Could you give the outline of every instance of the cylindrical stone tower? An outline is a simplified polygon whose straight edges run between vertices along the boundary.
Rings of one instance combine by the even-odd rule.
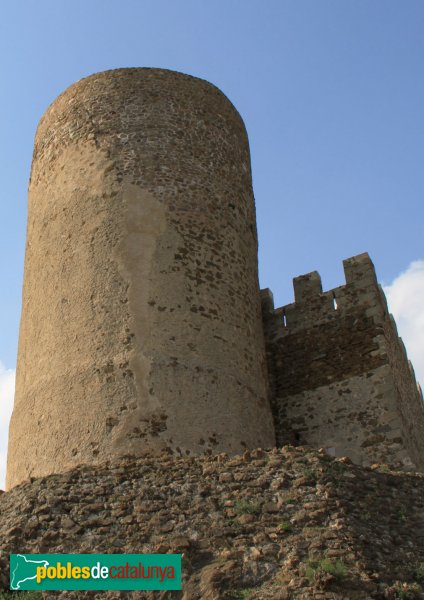
[[[8,462],[8,488],[30,477],[65,471],[78,464],[96,463],[122,456],[170,451],[183,454],[224,451],[237,454],[247,448],[273,446],[274,434],[268,398],[257,272],[257,239],[248,142],[243,122],[229,100],[213,85],[191,76],[159,69],[121,69],[96,74],[77,82],[56,99],[42,118],[37,131],[29,191],[29,211],[15,404],[10,428]]]

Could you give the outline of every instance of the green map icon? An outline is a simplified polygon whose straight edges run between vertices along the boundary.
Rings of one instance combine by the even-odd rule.
[[[25,583],[36,579],[36,568],[42,566],[46,567],[49,566],[49,562],[45,560],[33,560],[27,559],[23,554],[19,554],[10,556],[10,589],[15,590],[28,589]]]

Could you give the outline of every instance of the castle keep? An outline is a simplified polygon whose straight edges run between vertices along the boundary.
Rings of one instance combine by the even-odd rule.
[[[161,69],[121,69],[97,74],[77,82],[54,101],[41,120],[37,130],[29,191],[27,240],[15,403],[10,427],[8,461],[8,488],[30,477],[65,471],[79,464],[96,464],[128,455],[160,454],[241,453],[246,449],[292,443],[326,447],[329,454],[350,456],[357,463],[389,462],[405,469],[424,469],[424,415],[422,399],[367,254],[345,261],[346,285],[323,294],[317,272],[295,279],[295,303],[275,310],[270,291],[259,291],[257,268],[257,236],[248,142],[243,122],[231,103],[217,88],[200,79]]]

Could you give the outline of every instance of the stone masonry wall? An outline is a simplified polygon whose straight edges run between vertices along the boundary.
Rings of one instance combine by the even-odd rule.
[[[346,285],[323,293],[319,274],[314,272],[294,279],[295,303],[274,310],[272,295],[268,289],[262,291],[264,325],[277,444],[294,443],[326,448],[329,453],[338,456],[347,455],[358,464],[369,465],[375,462],[385,462],[403,469],[424,469],[424,411],[421,393],[417,385],[392,318],[389,314],[383,292],[378,284],[372,262],[366,253],[344,261]]]
[[[393,318],[390,314],[384,325],[384,330],[390,367],[397,395],[401,400],[398,405],[402,421],[402,428],[406,446],[413,463],[421,468],[424,466],[423,450],[424,436],[424,405],[421,387],[417,384],[412,364],[408,359],[404,344],[397,334],[397,327]]]
[[[120,69],[96,74],[75,83],[53,102],[41,120],[36,135],[29,193],[27,241],[15,403],[10,427],[8,461],[8,487],[30,477],[64,471],[78,464],[96,463],[128,454],[140,455],[169,449],[177,454],[225,451],[237,453],[249,448],[274,446],[274,432],[270,410],[257,269],[257,236],[248,142],[244,124],[231,102],[215,86],[194,77],[161,69]]]
[[[169,456],[119,460],[109,464],[75,468],[66,473],[33,480],[0,494],[0,595],[9,588],[9,553],[183,553],[183,589],[179,592],[105,591],[43,592],[43,600],[114,600],[118,598],[144,600],[299,600],[312,599],[321,600],[423,598],[424,590],[417,580],[417,567],[424,565],[424,475],[367,469],[352,465],[347,458],[334,459],[312,449],[288,447],[267,452],[254,450],[235,457],[225,455],[181,457]],[[323,562],[335,566],[341,562],[344,567],[344,577],[337,577],[320,568]]]

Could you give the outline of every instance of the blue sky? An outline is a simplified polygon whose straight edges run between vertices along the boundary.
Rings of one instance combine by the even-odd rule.
[[[423,317],[424,294],[418,299],[424,277],[423,220],[424,80],[422,67],[424,55],[424,3],[420,0],[138,0],[31,0],[2,2],[0,17],[0,173],[2,184],[0,230],[0,381],[12,377],[17,349],[26,222],[26,195],[34,135],[38,119],[57,95],[75,81],[96,71],[125,66],[152,66],[178,70],[207,79],[219,87],[235,105],[245,121],[250,140],[260,248],[260,278],[262,287],[271,287],[278,305],[293,301],[291,277],[314,270],[320,271],[326,290],[343,283],[342,259],[368,250],[376,266],[379,279],[388,286],[396,280],[403,289],[390,288],[397,298],[415,293],[415,320],[409,320],[409,329],[415,337]],[[417,351],[422,356],[423,348],[416,339]],[[396,310],[405,317],[401,301]]]

